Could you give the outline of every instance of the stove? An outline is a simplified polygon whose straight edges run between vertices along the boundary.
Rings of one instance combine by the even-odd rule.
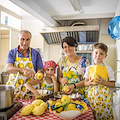
[[[13,106],[11,106],[11,107],[6,109],[2,109],[2,111],[0,108],[0,120],[7,120],[11,117],[23,106],[22,102],[14,102]]]

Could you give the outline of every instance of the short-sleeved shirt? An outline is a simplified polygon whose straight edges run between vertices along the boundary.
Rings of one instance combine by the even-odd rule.
[[[107,69],[109,81],[115,81],[114,74],[114,73],[111,67],[106,65],[106,64],[105,64],[104,63],[100,65],[105,65],[106,68]],[[85,75],[84,73],[84,78],[88,78],[89,79],[88,75],[89,76],[88,74],[89,70],[89,68],[94,65],[91,65],[87,67],[86,70]]]
[[[39,69],[43,68],[43,64],[41,56],[39,52],[35,49],[31,48],[31,57],[34,68],[34,69],[37,73],[37,69]],[[14,65],[15,60],[16,58],[16,54],[18,50],[18,57],[23,57],[20,51],[19,50],[19,46],[15,48],[10,50],[8,54],[6,64],[8,63],[12,63]],[[28,52],[28,54],[24,57],[27,58],[29,57],[30,48]]]

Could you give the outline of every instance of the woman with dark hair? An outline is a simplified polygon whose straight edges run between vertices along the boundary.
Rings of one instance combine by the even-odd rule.
[[[71,37],[67,37],[62,40],[62,47],[66,55],[67,56],[64,56],[59,60],[58,65],[59,66],[58,71],[58,79],[60,83],[60,90],[64,90],[62,89],[64,86],[68,86],[67,89],[67,91],[64,91],[65,93],[70,94],[73,90],[77,91],[83,95],[85,95],[85,89],[84,85],[83,76],[85,72],[86,67],[89,65],[88,59],[86,57],[78,56],[76,53],[76,49],[78,45],[75,38]]]

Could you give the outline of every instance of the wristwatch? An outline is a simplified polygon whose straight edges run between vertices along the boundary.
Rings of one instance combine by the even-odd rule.
[[[75,82],[74,84],[73,82],[74,88],[76,88]]]

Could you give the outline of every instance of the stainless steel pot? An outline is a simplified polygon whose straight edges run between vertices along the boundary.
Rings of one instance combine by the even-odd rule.
[[[9,85],[0,85],[0,109],[8,108],[11,107],[14,103],[14,87]]]

